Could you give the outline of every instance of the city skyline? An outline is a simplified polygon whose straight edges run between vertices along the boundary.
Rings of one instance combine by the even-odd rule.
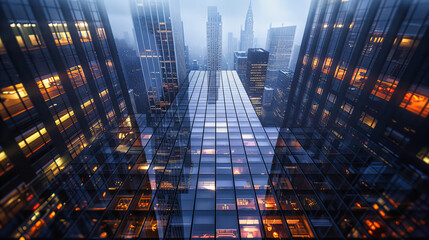
[[[179,0],[182,18],[184,24],[185,40],[190,49],[191,60],[206,54],[206,47],[200,45],[201,41],[206,41],[206,36],[204,32],[194,30],[205,29],[207,17],[207,6],[218,6],[218,11],[223,17],[224,26],[223,31],[223,53],[226,54],[228,39],[228,32],[232,32],[240,41],[240,30],[244,23],[250,0],[236,0],[232,2],[225,0],[211,0],[194,2],[194,0]],[[305,0],[297,2],[292,0],[270,0],[271,4],[267,4],[262,0],[253,0],[254,28],[254,36],[257,40],[257,47],[265,48],[266,32],[270,25],[276,27],[296,25],[297,29],[295,41],[296,43],[300,42],[304,30],[306,18],[310,4],[310,0]],[[124,32],[128,32],[132,39],[132,24],[131,13],[127,4],[113,0],[106,0],[106,6],[112,23],[112,28],[116,36],[120,38],[124,36]],[[137,50],[137,45],[135,42],[135,47]],[[234,4],[231,8],[228,6]]]

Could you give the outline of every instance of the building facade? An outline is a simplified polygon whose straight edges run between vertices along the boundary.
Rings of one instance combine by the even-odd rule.
[[[285,116],[285,111],[287,104],[288,98],[290,93],[293,76],[293,72],[281,71],[279,71],[278,74],[277,81],[274,88],[273,98],[272,105],[273,116],[273,120],[276,126],[281,126],[284,120]]]
[[[182,83],[187,76],[183,27],[181,20],[179,1],[165,0],[131,0],[130,5],[133,22],[137,40],[142,68],[144,83],[148,92],[149,104],[152,113],[163,113],[168,109],[175,97]]]
[[[132,103],[134,102],[133,106],[135,106],[135,113],[144,114],[150,113],[150,109],[148,101],[148,97],[145,84],[142,84],[144,80],[143,78],[142,67],[138,51],[132,48],[126,40],[127,39],[116,39],[116,41],[118,52],[123,68],[126,81],[128,88],[133,92],[129,92]]]
[[[253,20],[253,13],[251,3],[250,1],[248,10],[246,14],[245,24],[244,31],[243,29],[241,30],[240,41],[240,51],[246,51],[246,53],[249,48],[254,48],[254,39]]]
[[[258,116],[260,116],[262,112],[262,99],[266,78],[269,53],[261,48],[249,48],[247,55],[247,68],[246,73],[245,80],[243,84],[252,103]]]
[[[237,72],[242,82],[243,81],[244,81],[246,77],[247,67],[247,52],[241,51],[237,51],[235,52],[234,53],[234,68]]]
[[[210,6],[212,7],[208,7],[208,20],[206,24],[207,38],[207,70],[212,71],[220,70],[222,66],[222,20],[221,15],[217,11],[217,7]]]
[[[49,239],[131,239],[247,238],[272,239],[304,239],[425,238],[428,230],[426,224],[428,204],[424,186],[416,179],[403,177],[403,171],[397,171],[360,143],[338,141],[333,133],[325,129],[263,127],[238,76],[235,71],[210,72],[206,71],[192,71],[168,111],[156,121],[147,122],[141,117],[135,117],[137,128],[124,124],[98,135],[66,169],[54,178],[50,187],[29,198],[25,209],[16,213],[19,217],[0,225],[0,238]],[[357,161],[372,165],[361,174],[355,174]],[[213,75],[219,76],[215,85],[210,82]],[[388,176],[393,176],[393,181],[385,182]],[[39,196],[45,196],[46,202],[41,202]],[[380,170],[389,170],[381,175]]]
[[[290,61],[289,67],[289,71],[294,72],[295,70],[296,64],[297,62],[300,49],[301,46],[299,45],[294,45],[293,48]]]
[[[5,0],[0,2],[0,86],[1,90],[0,117],[1,136],[0,141],[0,191],[1,195],[0,208],[0,228],[2,228],[21,210],[32,213],[42,202],[32,209],[23,207],[36,198],[37,189],[33,186],[45,187],[58,175],[70,166],[71,162],[84,150],[87,145],[105,129],[119,126],[129,115],[134,114],[122,68],[104,5],[102,1],[43,1],[35,0],[18,2]]]
[[[278,71],[284,71],[288,70],[291,57],[295,34],[296,26],[289,26],[285,27],[271,27],[268,31],[267,37],[266,48],[265,48],[269,53],[269,59],[268,64],[266,85],[273,87],[278,76]]]
[[[320,125],[330,127],[342,138],[357,132],[362,133],[368,139],[380,144],[385,151],[393,152],[408,164],[414,165],[421,170],[427,172],[429,168],[427,163],[429,139],[427,135],[429,108],[429,94],[427,78],[428,69],[425,64],[429,59],[426,54],[428,46],[424,43],[429,33],[427,20],[429,8],[426,1],[345,1],[322,2],[313,3],[305,32],[293,81],[286,115],[290,116],[288,124],[306,126]]]

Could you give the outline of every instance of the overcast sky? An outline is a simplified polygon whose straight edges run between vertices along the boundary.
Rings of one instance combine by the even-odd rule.
[[[185,39],[185,44],[189,46],[191,57],[202,54],[206,43],[206,32],[207,10],[207,6],[217,6],[219,12],[222,16],[223,26],[223,44],[226,48],[228,32],[233,32],[234,36],[239,40],[240,29],[244,23],[246,14],[250,0],[172,0],[175,1],[180,1],[182,19],[184,23]],[[300,43],[302,36],[310,4],[310,0],[253,0],[252,5],[254,16],[254,28],[257,47],[261,47],[265,48],[265,43],[267,32],[271,23],[273,27],[296,25],[297,29],[295,43]],[[124,32],[128,32],[131,38],[133,29],[128,0],[105,0],[109,16],[114,33],[119,38],[123,38]]]

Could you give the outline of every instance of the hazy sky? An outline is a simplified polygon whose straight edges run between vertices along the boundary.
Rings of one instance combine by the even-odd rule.
[[[234,36],[239,39],[240,29],[244,23],[246,14],[250,0],[172,0],[175,1],[180,1],[182,19],[184,23],[185,39],[185,44],[189,46],[191,57],[202,54],[206,43],[206,32],[207,10],[207,6],[217,6],[219,12],[222,16],[223,26],[223,44],[226,49],[228,32],[233,32]],[[254,16],[254,28],[257,47],[261,47],[265,48],[265,42],[268,30],[271,22],[273,27],[282,26],[297,25],[297,30],[295,39],[295,43],[300,43],[302,36],[310,4],[310,0],[253,0],[252,5]],[[129,37],[133,36],[132,30],[133,26],[130,14],[130,8],[127,0],[105,0],[109,16],[114,33],[117,37],[122,38],[124,32],[129,32]]]

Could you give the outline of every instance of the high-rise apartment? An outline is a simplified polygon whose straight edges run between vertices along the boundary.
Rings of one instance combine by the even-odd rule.
[[[266,85],[273,87],[277,79],[279,70],[286,71],[289,67],[289,63],[291,58],[292,50],[295,34],[296,26],[287,26],[285,27],[271,27],[268,31],[266,45],[266,49],[269,53],[269,59],[268,64]]]
[[[260,116],[262,112],[262,99],[266,78],[267,69],[269,54],[268,52],[261,48],[249,48],[247,55],[247,66],[246,75],[244,81],[242,80],[248,95],[255,109],[256,113]]]
[[[130,5],[139,51],[142,68],[144,83],[148,92],[149,104],[152,113],[163,113],[169,108],[187,74],[186,69],[185,48],[183,32],[183,26],[181,21],[179,1],[169,0],[131,0]]]
[[[429,172],[427,161],[429,150],[428,140],[429,90],[426,79],[429,69],[425,64],[429,59],[425,54],[429,51],[427,41],[429,34],[427,20],[429,7],[425,1],[338,1],[328,2],[320,1],[312,5],[304,35],[292,85],[291,92],[286,113],[288,126],[313,126],[318,125],[330,127],[341,139],[362,132],[363,138],[376,142],[383,151],[392,152],[401,157],[401,161],[412,164],[422,171]]]
[[[252,5],[250,1],[248,10],[246,14],[245,24],[244,29],[241,30],[240,41],[240,51],[248,51],[249,48],[253,48],[254,35],[253,24],[253,16]]]
[[[70,163],[84,150],[87,145],[105,129],[119,126],[133,111],[121,64],[103,2],[99,1],[47,1],[35,0],[18,2],[6,0],[0,2],[0,94],[1,98],[0,107],[0,186],[1,199],[0,204],[0,229],[11,221],[12,225],[20,223],[12,220],[19,211],[23,210],[27,216],[42,206],[51,203],[40,200],[48,196],[39,196],[38,189],[49,186],[51,180],[70,167]],[[38,213],[29,222],[29,231],[38,231],[42,214]],[[27,235],[23,238],[28,239],[32,235]],[[29,207],[30,202],[35,203]]]
[[[211,71],[220,70],[222,65],[221,66],[222,58],[222,20],[221,16],[217,11],[217,7],[211,5],[208,9],[208,20],[206,24],[207,38],[207,70]]]

